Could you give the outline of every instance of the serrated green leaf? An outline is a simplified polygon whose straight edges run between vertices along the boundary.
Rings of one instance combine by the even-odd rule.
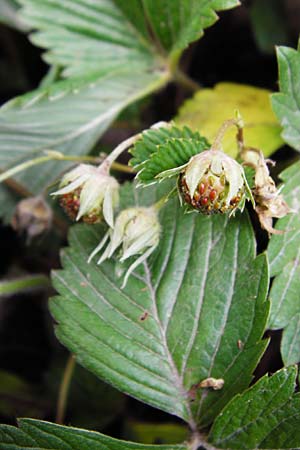
[[[297,312],[289,321],[287,325],[284,330],[281,341],[281,352],[283,360],[285,365],[290,365],[299,363],[300,359],[300,319],[299,306]]]
[[[299,293],[300,287],[300,219],[299,215],[300,207],[300,162],[297,162],[284,171],[280,176],[284,183],[282,193],[288,205],[292,208],[294,212],[278,220],[274,228],[286,231],[280,235],[272,235],[268,247],[268,254],[270,265],[271,276],[275,276],[270,293],[271,307],[270,315],[268,325],[269,329],[277,329],[284,328],[281,346],[281,351],[283,360],[286,365],[300,361],[299,350],[296,345],[300,338],[300,331],[297,326],[296,317],[300,311],[300,297]],[[295,334],[290,331],[294,330]]]
[[[281,129],[271,108],[270,101],[270,91],[246,85],[231,83],[219,83],[212,89],[203,89],[196,93],[192,99],[187,100],[180,109],[175,121],[177,125],[187,125],[193,130],[197,130],[212,143],[219,128],[225,120],[233,118],[237,109],[239,111],[245,124],[244,131],[245,144],[248,146],[261,149],[266,157],[282,145],[282,140],[280,136]],[[224,151],[233,157],[237,157],[238,149],[236,142],[236,130],[234,127],[227,131],[223,141],[223,145]]]
[[[158,59],[159,55],[164,59],[171,53],[170,58],[175,53],[177,59],[182,51],[193,41],[201,37],[203,30],[213,24],[217,19],[216,10],[222,10],[231,8],[239,4],[238,0],[214,0],[209,3],[205,0],[194,1],[166,0],[155,2],[147,0],[132,0],[128,2],[121,0],[97,0],[97,3],[86,0],[64,0],[63,5],[60,0],[20,0],[24,7],[22,12],[22,16],[31,28],[39,30],[31,36],[33,41],[36,45],[49,50],[45,55],[45,60],[51,64],[66,67],[65,74],[67,76],[102,70],[107,71],[129,64],[132,71],[139,70],[140,60]]]
[[[159,40],[162,46],[171,54],[171,58],[177,55],[192,42],[198,39],[203,35],[204,29],[212,25],[218,18],[215,11],[218,11],[232,8],[240,4],[238,0],[213,0],[209,2],[205,0],[192,1],[172,0],[160,0],[160,2],[154,2],[151,0],[142,0],[141,3],[145,10],[152,29],[155,35]]]
[[[114,439],[99,433],[70,427],[62,426],[46,422],[30,419],[19,419],[19,428],[6,425],[0,425],[0,450],[92,450],[181,450],[187,450],[186,445],[149,445],[137,444],[125,441]]]
[[[140,21],[146,21],[141,14],[137,22],[132,23],[113,0],[98,0],[94,2],[86,0],[42,0],[19,0],[23,6],[21,16],[31,28],[38,30],[31,35],[31,40],[38,46],[48,50],[44,57],[49,64],[64,67],[64,76],[84,76],[88,73],[98,72],[109,73],[118,71],[129,65],[133,76],[135,72],[139,72],[141,65],[158,66],[158,60],[155,64],[156,56],[151,41],[143,36],[139,29]]]
[[[159,145],[156,152],[152,154],[148,161],[144,165],[142,169],[138,174],[137,178],[141,181],[145,183],[153,182],[160,173],[174,169],[187,163],[191,157],[209,148],[209,145],[206,139],[196,140],[180,138],[176,139],[172,138],[165,144]]]
[[[209,148],[210,146],[207,140],[199,135],[199,133],[193,132],[188,127],[179,128],[175,127],[169,128],[163,127],[155,130],[151,129],[143,133],[142,137],[135,145],[131,151],[133,157],[129,163],[139,170],[137,175],[137,179],[146,184],[156,182],[159,174],[165,171],[175,169],[187,163],[191,157]]]
[[[130,151],[132,157],[129,164],[137,170],[141,169],[147,160],[148,162],[152,155],[156,153],[159,147],[167,143],[172,139],[191,139],[199,141],[202,139],[199,133],[191,131],[188,127],[183,127],[181,128],[173,126],[171,127],[162,127],[155,129],[150,129],[143,132],[141,139],[138,140]]]
[[[215,421],[208,440],[219,448],[242,449],[292,449],[299,448],[300,444],[300,394],[294,394],[297,371],[295,367],[279,371],[271,377],[265,376],[246,392],[235,397],[224,409]]]
[[[300,245],[300,219],[299,215],[300,207],[300,162],[297,162],[285,170],[280,175],[284,185],[281,191],[285,200],[294,212],[278,220],[275,227],[276,229],[286,231],[280,235],[272,235],[268,248],[268,254],[270,265],[270,274],[273,276],[280,274],[286,265],[291,261],[296,259]]]
[[[201,426],[209,424],[233,395],[246,388],[251,380],[252,373],[267,343],[261,339],[268,312],[268,304],[265,300],[268,282],[268,273],[266,261],[263,255],[255,259],[255,239],[247,215],[238,215],[233,219],[223,216],[185,215],[174,199],[163,210],[161,216],[163,230],[159,248],[153,258],[130,277],[125,289],[119,289],[123,279],[118,278],[114,261],[108,261],[99,266],[93,263],[87,264],[86,259],[101,237],[101,231],[94,227],[74,226],[70,235],[70,247],[63,253],[62,260],[64,270],[53,273],[54,286],[61,295],[50,302],[51,311],[58,323],[57,337],[76,355],[78,362],[115,387],[143,401],[182,418],[192,424],[197,421]],[[163,192],[160,185],[157,189],[149,188],[136,191],[139,205],[148,205],[160,198]],[[214,392],[204,389],[195,390],[194,385],[210,376],[226,380],[223,389]],[[132,188],[123,186],[122,192],[123,202],[128,206],[134,202]],[[146,320],[141,320],[146,311]]]
[[[298,51],[291,48],[282,46],[277,48],[277,55],[279,70],[280,93],[276,93],[272,95],[272,106],[275,113],[283,128],[282,139],[288,144],[296,150],[300,151],[300,48]]]

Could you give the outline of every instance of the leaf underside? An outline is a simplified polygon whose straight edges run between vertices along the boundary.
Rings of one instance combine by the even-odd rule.
[[[286,231],[280,235],[273,235],[270,240],[268,248],[268,254],[270,265],[271,276],[275,276],[270,293],[271,304],[271,308],[268,326],[271,329],[279,329],[284,328],[281,346],[281,351],[283,360],[286,365],[294,364],[300,362],[300,325],[299,321],[300,307],[300,220],[299,211],[300,213],[300,163],[297,162],[284,171],[280,176],[284,183],[282,193],[285,199],[294,212],[278,220],[274,228]]]
[[[257,382],[254,386],[244,393],[235,397],[225,408],[216,420],[209,436],[209,441],[219,448],[242,449],[294,449],[300,447],[300,394],[294,394],[296,383],[297,370],[294,366],[279,371],[271,377],[265,376]]]
[[[215,10],[227,9],[238,5],[238,0],[215,0],[208,5],[204,0],[194,3],[165,0],[157,5],[148,0],[133,0],[129,3],[122,0],[98,0],[94,2],[87,0],[19,0],[22,6],[20,17],[33,32],[30,37],[35,44],[47,50],[44,56],[46,62],[62,69],[62,74],[70,80],[56,83],[49,88],[42,88],[8,103],[0,112],[0,169],[4,170],[40,154],[45,150],[57,150],[66,154],[83,155],[89,153],[97,141],[121,110],[131,103],[165,85],[171,78],[168,59],[174,54],[174,67],[182,51],[189,43],[202,35],[204,28],[210,26],[218,19]],[[27,191],[35,195],[51,185],[70,164],[55,161],[31,169],[15,178]],[[9,219],[11,208],[1,208],[0,212]],[[5,197],[7,191],[0,186],[1,196]],[[16,203],[16,198],[10,195],[10,203]]]
[[[19,419],[19,428],[7,425],[0,425],[0,450],[92,450],[182,450],[187,450],[186,445],[149,445],[137,444],[125,441],[114,439],[96,432],[84,430],[77,428],[68,427],[31,419]]]
[[[101,239],[102,228],[83,226],[73,227],[70,237],[70,246],[62,255],[63,270],[53,273],[53,282],[60,296],[53,299],[50,304],[52,314],[58,323],[57,336],[76,356],[78,361],[101,378],[123,391],[143,401],[182,418],[192,426],[197,422],[200,426],[209,425],[232,396],[246,388],[251,380],[253,370],[266,346],[266,341],[261,341],[268,312],[268,304],[265,300],[268,282],[268,273],[266,261],[263,255],[255,259],[254,236],[247,215],[238,215],[233,219],[223,216],[206,217],[198,214],[184,214],[173,200],[162,210],[161,219],[163,229],[160,245],[153,257],[130,278],[124,290],[119,289],[123,279],[117,276],[121,266],[110,260],[98,267],[95,263],[87,264],[88,255]],[[138,196],[134,202],[131,186],[123,186],[122,193],[123,202],[127,207],[137,202],[142,205],[148,205],[160,198],[163,192],[161,187],[138,190]],[[215,392],[205,389],[195,390],[194,385],[208,377],[222,378],[226,381],[223,389]]]

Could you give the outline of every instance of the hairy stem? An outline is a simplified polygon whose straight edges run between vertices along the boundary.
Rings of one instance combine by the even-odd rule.
[[[244,125],[242,120],[240,116],[238,114],[236,119],[230,119],[225,121],[221,126],[218,131],[214,141],[211,147],[211,150],[220,150],[222,147],[222,141],[227,130],[232,127],[236,127],[238,131],[237,134],[237,140],[239,148],[239,151],[243,143],[243,127]]]
[[[67,361],[63,375],[59,390],[57,406],[56,423],[61,424],[65,423],[64,422],[68,395],[72,377],[76,363],[75,357],[71,353]]]

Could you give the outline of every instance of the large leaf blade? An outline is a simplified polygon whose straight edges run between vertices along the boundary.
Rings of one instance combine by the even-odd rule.
[[[153,259],[130,278],[125,289],[120,291],[121,280],[115,274],[116,267],[112,261],[99,266],[86,263],[87,256],[99,240],[94,227],[74,227],[70,236],[70,247],[65,251],[62,259],[64,270],[54,274],[53,281],[60,296],[51,301],[51,310],[58,323],[57,336],[77,357],[78,361],[99,376],[119,389],[145,402],[183,418],[194,428],[197,421],[201,426],[208,425],[231,397],[249,385],[252,372],[267,343],[261,340],[269,307],[265,300],[268,281],[266,260],[263,256],[255,260],[254,237],[247,215],[229,219],[223,216],[206,217],[198,215],[184,215],[182,210],[171,201],[161,216],[163,231],[160,246]],[[213,392],[199,389],[196,399],[192,397],[193,386],[209,376],[225,379],[225,385],[221,391]],[[160,197],[160,188],[140,191],[138,203],[148,204]],[[127,207],[134,202],[130,188],[123,188],[123,200]]]
[[[268,325],[269,329],[279,329],[284,328],[281,346],[281,351],[283,360],[286,365],[296,363],[300,361],[299,349],[297,345],[300,339],[300,332],[297,318],[300,312],[300,298],[299,294],[300,284],[300,254],[299,250],[300,242],[300,220],[299,216],[300,206],[300,163],[297,162],[281,173],[280,177],[284,183],[282,193],[286,201],[291,208],[293,212],[285,217],[278,220],[275,228],[284,231],[283,234],[272,236],[268,246],[268,253],[270,265],[271,276],[275,276],[270,293],[271,305],[270,315]]]
[[[140,33],[138,24],[129,22],[120,8],[111,0],[99,0],[95,3],[84,0],[66,0],[62,3],[58,0],[46,0],[42,1],[36,0],[21,0],[23,7],[21,15],[28,25],[32,28],[38,30],[31,35],[33,43],[48,50],[43,57],[50,64],[58,65],[65,68],[64,76],[81,76],[87,73],[100,72],[108,72],[118,69],[130,64],[132,70],[139,70],[140,64],[145,62],[155,65],[153,61],[155,57],[151,42]],[[139,21],[143,21],[144,17],[140,14]]]
[[[56,64],[66,67],[65,75],[77,75],[98,69],[109,70],[124,63],[131,63],[133,70],[138,64],[141,59],[155,58],[157,54],[166,61],[175,54],[177,60],[181,53],[189,44],[202,36],[205,28],[211,26],[217,19],[216,11],[228,9],[239,5],[239,0],[214,0],[210,3],[205,0],[196,1],[165,0],[158,2],[146,0],[138,0],[132,1],[128,4],[122,0],[98,0],[97,3],[84,0],[65,0],[63,4],[58,0],[21,0],[23,7],[22,16],[31,28],[39,29],[32,36],[33,43],[49,50],[44,57],[51,64]]]
[[[96,432],[84,430],[77,428],[68,427],[31,419],[19,419],[19,428],[7,425],[0,425],[0,450],[43,450],[47,448],[47,450],[91,450],[118,450],[122,447],[122,450],[185,450],[188,448],[184,445],[149,445],[137,444],[112,438]]]
[[[300,433],[299,428],[300,414],[299,410],[300,402],[300,398],[299,394],[294,395],[295,383],[297,372],[295,366],[288,369],[283,369],[268,379],[267,375],[257,382],[254,386],[244,393],[235,397],[222,412],[216,420],[210,434],[210,441],[219,448],[242,449],[284,449],[299,448],[300,444]]]

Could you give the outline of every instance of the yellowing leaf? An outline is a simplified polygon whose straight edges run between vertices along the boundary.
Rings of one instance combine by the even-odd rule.
[[[266,157],[268,156],[280,147],[283,142],[280,136],[281,128],[271,108],[270,99],[271,92],[267,90],[246,85],[231,83],[221,83],[216,85],[214,89],[203,89],[197,92],[195,96],[191,99],[186,101],[184,105],[180,108],[179,114],[175,120],[178,125],[187,125],[192,129],[198,131],[212,143],[218,129],[225,120],[233,118],[236,110],[240,112],[245,123],[244,135],[246,145],[261,149]],[[223,141],[223,147],[224,151],[232,156],[237,156],[238,151],[235,138],[236,130],[233,128],[227,131]]]

